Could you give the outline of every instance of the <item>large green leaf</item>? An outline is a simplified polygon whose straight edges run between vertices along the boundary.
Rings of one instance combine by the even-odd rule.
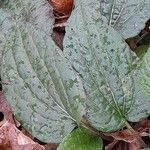
[[[125,125],[126,120],[133,121],[138,121],[143,117],[147,117],[150,113],[150,95],[145,94],[141,85],[141,75],[136,68],[138,63],[138,59],[134,53],[130,50],[128,46],[119,34],[111,27],[106,25],[101,19],[99,12],[99,2],[94,0],[89,0],[87,1],[81,0],[76,2],[76,7],[71,16],[69,20],[64,41],[64,51],[66,56],[71,62],[73,67],[80,76],[83,81],[84,86],[87,97],[87,117],[91,124],[96,128],[103,131],[113,131],[118,129]]]
[[[102,15],[104,20],[111,26],[115,28],[124,38],[127,38],[132,37],[138,34],[144,27],[147,20],[150,19],[150,0],[99,0],[100,2],[100,11]]]
[[[6,43],[2,51],[3,57],[1,74],[2,82],[8,83],[3,85],[3,89],[5,93],[7,100],[11,106],[16,117],[20,122],[32,135],[45,142],[60,142],[66,134],[74,129],[79,123],[84,111],[83,105],[84,103],[84,95],[82,92],[82,86],[78,78],[74,73],[70,65],[66,60],[61,51],[55,44],[50,37],[53,21],[51,23],[47,12],[51,12],[51,7],[43,0],[31,0],[27,1],[16,0],[12,1],[10,0],[8,4],[9,8],[0,8],[0,30],[2,38]],[[29,14],[28,9],[33,9],[29,16],[25,16],[25,13]],[[50,22],[49,25],[45,22]]]
[[[147,53],[144,55],[142,60],[142,64],[139,70],[140,70],[141,76],[141,84],[144,88],[146,92],[150,94],[150,46],[147,50]]]
[[[1,72],[2,62],[2,53],[1,53],[5,45],[6,41],[4,36],[0,31],[0,70]]]
[[[2,8],[6,10],[6,11],[10,13],[14,20],[16,20],[18,23],[19,21],[25,24],[31,24],[35,26],[37,28],[42,30],[48,34],[51,34],[53,30],[53,25],[54,21],[53,12],[52,8],[46,0],[10,0],[1,0],[1,3],[0,8]],[[3,15],[4,14],[1,14],[1,18]]]
[[[102,150],[103,148],[103,146],[102,139],[92,134],[91,132],[84,128],[81,127],[75,130],[71,133],[70,133],[65,137],[60,145],[59,144],[58,150]]]

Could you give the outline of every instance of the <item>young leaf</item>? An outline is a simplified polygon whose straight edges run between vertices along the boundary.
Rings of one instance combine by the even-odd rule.
[[[119,129],[125,125],[126,120],[133,121],[138,121],[143,117],[147,117],[150,113],[150,95],[145,94],[140,84],[140,75],[137,68],[135,70],[138,60],[136,56],[129,48],[125,42],[119,34],[111,27],[106,25],[101,19],[99,12],[99,2],[92,0],[85,1],[81,0],[76,2],[76,7],[71,16],[69,20],[64,41],[64,51],[67,58],[71,61],[73,66],[76,71],[80,75],[84,85],[85,91],[87,95],[87,104],[86,113],[87,117],[91,124],[93,126],[99,130],[106,131],[113,131]]]
[[[61,144],[59,145],[58,150],[73,150],[77,149],[78,150],[102,150],[103,148],[103,143],[101,138],[94,135],[89,131],[86,129],[82,127],[81,127],[77,129],[68,134],[63,140]]]
[[[132,37],[138,34],[144,27],[146,22],[150,17],[150,1],[148,0],[99,0],[100,2],[100,11],[103,17],[108,24],[113,27],[126,39],[130,37]]]
[[[49,24],[42,22],[47,18],[45,13],[43,12],[45,7],[48,8],[46,1],[42,0],[24,1],[17,0],[13,1],[11,0],[7,8],[0,9],[0,29],[1,33],[5,39],[6,43],[2,52],[3,58],[1,74],[2,82],[8,83],[3,85],[3,89],[5,93],[7,101],[9,102],[16,117],[25,128],[34,136],[44,142],[50,142],[59,143],[66,134],[74,129],[80,121],[81,116],[84,114],[84,110],[83,106],[84,102],[84,96],[82,92],[82,86],[67,60],[66,60],[61,51],[52,40],[50,34],[52,26]],[[29,17],[28,11],[31,7],[32,10]],[[28,14],[27,17],[23,15]],[[36,18],[38,14],[39,18]],[[46,27],[45,29],[44,23]]]

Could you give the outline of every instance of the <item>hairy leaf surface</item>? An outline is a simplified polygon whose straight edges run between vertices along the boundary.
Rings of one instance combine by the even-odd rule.
[[[52,27],[53,22],[48,15],[52,13],[51,8],[45,0],[29,0],[25,1],[17,0],[10,0],[6,6],[0,9],[0,27],[1,35],[6,42],[2,52],[3,58],[1,74],[2,82],[8,83],[3,85],[3,89],[5,93],[7,100],[11,106],[16,117],[25,128],[34,136],[42,141],[59,143],[66,134],[74,129],[80,121],[80,119],[84,112],[83,105],[84,96],[82,93],[82,87],[77,77],[74,73],[69,63],[67,62],[60,49],[56,46],[51,37]]]
[[[58,150],[76,150],[74,149],[81,150],[102,150],[103,146],[102,139],[92,134],[91,132],[84,128],[81,127],[77,129],[68,134],[63,140],[59,147],[58,146]]]
[[[128,46],[119,34],[112,27],[108,26],[101,20],[101,16],[99,14],[99,8],[100,6],[98,1],[90,0],[86,1],[82,0],[83,1],[77,1],[75,10],[73,12],[69,20],[64,41],[64,51],[66,56],[71,62],[73,67],[80,76],[83,82],[86,94],[87,94],[87,103],[86,114],[88,119],[93,126],[98,129],[104,131],[113,131],[119,129],[125,125],[126,120],[133,121],[138,121],[143,117],[147,117],[150,113],[150,96],[144,93],[143,89],[140,84],[141,76],[137,69],[138,59],[134,53],[130,50]]]
[[[106,22],[120,33],[125,38],[133,37],[134,36],[138,34],[144,27],[146,22],[150,17],[150,1],[148,0],[99,0],[100,2],[100,11],[103,17]]]

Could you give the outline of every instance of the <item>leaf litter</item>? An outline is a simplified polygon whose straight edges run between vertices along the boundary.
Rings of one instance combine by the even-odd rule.
[[[35,142],[30,138],[22,133],[16,126],[15,122],[17,122],[14,119],[13,114],[10,107],[7,103],[5,99],[4,93],[2,92],[0,92],[0,115],[1,113],[0,118],[0,149],[5,150],[44,150],[45,148],[41,145]]]

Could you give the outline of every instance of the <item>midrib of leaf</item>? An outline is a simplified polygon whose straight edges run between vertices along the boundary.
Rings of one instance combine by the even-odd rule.
[[[74,121],[75,122],[76,122],[74,118],[70,115],[69,115],[67,111],[60,106],[55,100],[55,99],[47,90],[40,79],[38,78],[38,79],[48,94],[49,95],[52,97],[52,101],[67,115],[65,117]],[[25,85],[26,83],[22,77],[21,76],[18,69],[17,63],[15,58],[15,54],[13,53],[14,49],[14,47],[12,47],[12,50],[11,50],[13,58],[15,62],[17,70],[19,76],[22,80],[24,83]],[[47,104],[50,108],[51,106],[51,109],[55,109],[50,105],[48,104],[44,101],[43,100],[38,98],[38,96],[34,93],[30,87],[29,85],[28,87],[30,91],[31,91],[32,95],[36,96],[37,100],[44,103],[47,107]],[[21,37],[21,33],[19,28],[16,28],[15,32],[16,38],[17,36],[17,29],[20,33],[20,37]],[[38,75],[33,68],[31,64],[32,70],[36,75],[38,77]],[[15,45],[16,39],[15,37],[13,44],[14,45]],[[29,61],[29,57],[27,57],[29,62],[30,62],[31,65],[30,59]],[[26,54],[28,56],[25,50],[24,51]],[[57,111],[56,109],[55,111]],[[23,45],[23,42],[22,43]]]
[[[89,38],[87,38],[88,40],[89,46],[92,53],[94,57],[96,64],[98,68],[99,73],[101,73],[102,74],[107,85],[110,89],[111,94],[116,107],[116,108],[111,104],[114,109],[122,116],[124,115],[122,113],[115,98],[115,96],[107,79],[103,73],[104,71],[101,67],[99,64],[97,59],[95,55],[96,52],[95,49],[93,49],[91,45],[92,45],[91,40],[90,42]],[[87,17],[83,15],[85,14],[83,13],[87,14],[84,12],[84,8],[82,7],[82,3],[80,3],[81,10],[83,22],[84,24],[84,28],[85,26],[87,31],[89,34],[89,30],[86,24],[85,18]],[[95,81],[92,77],[92,79],[97,86],[100,93],[101,93],[106,100],[108,104],[110,104],[109,100],[106,99],[108,98],[105,98],[104,93],[103,95],[100,89],[99,84],[98,86],[96,81],[95,83]],[[89,70],[90,75],[94,76],[90,73],[90,72]],[[103,70],[103,71],[100,72],[100,70]],[[106,50],[107,56],[108,54]],[[86,66],[88,69],[87,65]],[[80,48],[79,49],[80,51]]]
[[[131,99],[132,104],[130,106],[129,110],[127,112],[125,111],[126,105],[127,98],[126,100],[125,96],[123,98],[123,105],[122,110],[123,114],[126,114],[124,115],[128,114],[134,103],[135,98],[133,98],[133,93],[132,95],[132,101]],[[126,59],[128,66],[129,64],[130,71],[127,73],[129,73],[134,70],[131,70],[132,67],[130,62],[132,62],[133,62],[133,60],[131,51],[129,51],[130,55],[129,53],[130,59],[130,61],[127,59]],[[123,83],[118,73],[118,71],[116,67],[115,66],[116,72],[116,74],[119,80],[120,80],[121,86],[122,87],[124,86],[123,85]],[[132,87],[136,86],[134,84],[134,82],[132,82]],[[133,77],[131,75],[130,79],[131,77],[132,81],[134,81]],[[126,94],[125,93],[123,89],[124,88],[122,88],[123,94],[124,92],[124,96]],[[134,89],[136,88],[132,88]],[[136,92],[132,92],[134,93]]]
[[[122,86],[123,87],[123,83],[119,75],[119,73],[116,67],[115,66],[116,74],[121,84],[121,88]],[[125,104],[126,106],[125,101],[125,97],[123,97],[123,107],[122,112],[125,113]],[[123,88],[122,88],[122,91],[125,96],[125,94]]]
[[[132,71],[132,75],[130,75],[130,77],[132,80],[132,86],[130,86],[134,88],[130,89],[131,91],[132,89],[132,94],[133,92],[131,101],[132,103],[130,105],[130,109],[129,107],[128,111],[125,111],[126,102],[124,99],[123,106],[123,111],[125,115],[129,114],[135,101],[135,96],[134,98],[135,92],[135,86],[134,82],[135,84],[134,77],[134,73],[135,75],[137,71],[137,67],[136,70],[134,67],[134,70],[132,65],[134,65],[130,63],[132,62],[133,64],[133,56],[132,58],[133,55],[131,50],[129,50],[130,62],[127,58],[126,60],[129,68],[128,73],[129,75]]]

